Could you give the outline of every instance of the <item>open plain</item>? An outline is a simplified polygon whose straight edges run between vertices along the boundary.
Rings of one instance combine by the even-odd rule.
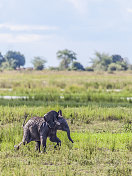
[[[4,96],[0,98],[0,175],[3,176],[55,176],[70,176],[74,175],[83,176],[87,175],[88,176],[94,175],[103,176],[130,176],[132,173],[132,72],[113,72],[112,74],[104,72],[87,72],[65,71],[48,71],[4,71],[0,73],[0,96]],[[74,141],[73,144],[69,141],[65,132],[59,131],[57,134],[62,142],[62,148],[54,150],[54,143],[47,141],[47,152],[43,154],[35,151],[35,142],[32,142],[24,146],[23,145],[19,151],[14,150],[14,145],[18,144],[21,141],[23,134],[22,124],[24,120],[24,115],[27,114],[29,119],[34,116],[38,116],[43,117],[44,114],[51,110],[57,111],[61,109],[67,121],[71,130],[71,136]]]

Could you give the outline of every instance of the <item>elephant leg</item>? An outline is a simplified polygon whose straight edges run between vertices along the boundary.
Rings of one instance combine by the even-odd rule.
[[[18,143],[20,144],[14,146],[15,149],[19,150],[20,147],[23,142]]]
[[[19,150],[21,145],[23,144],[24,145],[30,143],[32,141],[32,137],[31,139],[28,139],[28,141],[24,141],[24,140],[17,145],[14,146],[15,149]]]
[[[21,142],[17,145],[14,146],[15,149],[19,150],[19,149],[22,143],[24,146],[25,144],[30,142],[31,141],[30,138],[30,131],[28,130],[24,130],[24,133],[22,142]]]
[[[57,144],[53,147],[56,148],[57,146],[61,146],[61,140],[56,136],[52,137],[50,139],[51,142],[56,142]]]
[[[40,153],[40,144],[41,144],[39,140],[38,142],[37,140],[35,150],[37,151],[38,149]]]
[[[46,152],[46,142],[47,138],[42,136],[40,136],[40,142],[42,146],[42,152]]]

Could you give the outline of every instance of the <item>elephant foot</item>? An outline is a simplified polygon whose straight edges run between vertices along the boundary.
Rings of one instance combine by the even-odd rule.
[[[14,149],[19,150],[19,146],[15,145],[14,148]]]

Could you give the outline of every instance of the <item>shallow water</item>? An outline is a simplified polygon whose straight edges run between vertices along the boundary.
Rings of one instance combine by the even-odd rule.
[[[30,97],[24,96],[0,96],[1,99],[26,99]]]

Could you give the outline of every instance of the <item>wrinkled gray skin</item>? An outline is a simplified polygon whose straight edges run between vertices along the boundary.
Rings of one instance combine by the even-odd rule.
[[[70,136],[70,130],[68,125],[66,121],[62,116],[62,114],[61,109],[58,113],[55,111],[51,111],[44,115],[44,118],[36,117],[31,118],[25,125],[25,127],[23,123],[23,139],[21,143],[17,146],[13,146],[17,149],[19,149],[21,144],[25,145],[25,143],[28,143],[32,141],[36,141],[36,150],[39,150],[40,153],[40,145],[42,145],[42,151],[44,151],[45,153],[46,147],[46,141],[48,136],[51,142],[56,142],[55,149],[57,145],[58,146],[61,146],[61,140],[56,136],[57,130],[59,130],[66,131],[67,133],[68,138],[73,144],[73,141]]]

